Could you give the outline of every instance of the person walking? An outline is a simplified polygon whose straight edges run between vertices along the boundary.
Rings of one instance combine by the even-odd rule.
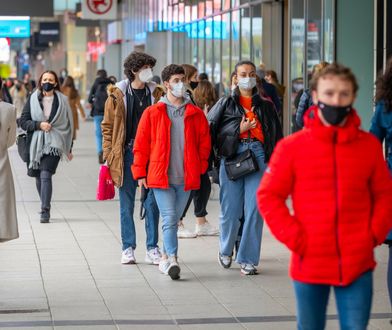
[[[389,170],[392,175],[392,58],[390,58],[386,67],[384,74],[379,76],[376,82],[376,94],[375,96],[376,108],[371,121],[370,132],[374,134],[378,138],[381,143],[385,143],[385,156]],[[388,266],[387,275],[387,283],[390,302],[392,307],[392,229],[388,234],[385,243],[389,248]]]
[[[148,54],[134,51],[124,60],[124,72],[127,78],[108,88],[109,96],[105,106],[104,117],[102,122],[103,146],[103,158],[107,161],[114,184],[119,188],[122,251],[121,264],[135,264],[136,260],[134,252],[136,248],[136,233],[134,221],[134,208],[136,191],[138,183],[132,176],[131,169],[134,159],[133,147],[140,119],[145,110],[154,103],[153,93],[155,88],[155,83],[151,82],[152,70],[156,63],[156,59]],[[159,211],[153,193],[149,191],[143,205],[146,211],[145,223],[146,239],[146,250],[145,261],[158,266],[161,255],[158,245],[158,235]]]
[[[220,171],[219,170],[221,212],[220,217],[220,242],[219,261],[222,267],[227,268],[231,267],[233,250],[237,240],[240,226],[240,218],[244,219],[242,237],[236,257],[236,262],[240,264],[242,275],[257,275],[257,265],[259,264],[263,222],[257,210],[255,192],[277,141],[282,138],[282,131],[278,116],[271,102],[266,101],[261,98],[256,87],[256,67],[251,61],[241,61],[235,65],[234,83],[236,87],[231,96],[221,98],[208,114],[214,147],[221,158]],[[249,153],[259,169],[254,172],[235,179],[231,179],[226,171],[226,163],[245,153]]]
[[[75,87],[74,80],[72,76],[66,76],[63,82],[61,89],[62,93],[68,97],[69,104],[71,108],[73,116],[74,129],[73,140],[77,139],[76,138],[76,131],[79,130],[79,112],[84,122],[86,120],[86,116],[82,105],[81,104],[81,99],[79,94]]]
[[[95,132],[96,148],[98,156],[98,160],[99,164],[104,164],[102,141],[102,135],[101,124],[104,117],[105,103],[108,97],[107,86],[112,83],[110,79],[107,78],[107,72],[101,69],[97,71],[97,76],[91,89],[88,97],[88,101],[92,106],[91,115],[94,120]]]
[[[21,116],[27,97],[27,91],[24,85],[21,81],[17,80],[16,80],[14,84],[10,89],[9,91],[15,107],[16,111],[16,117],[18,121]]]
[[[15,239],[19,237],[18,229],[17,216],[14,185],[12,172],[8,154],[8,148],[15,144],[16,134],[16,111],[14,106],[1,100],[0,101],[0,184],[2,188],[0,191],[0,242],[3,242]],[[3,84],[1,77],[0,79],[0,90]]]
[[[299,100],[299,103],[296,111],[296,115],[295,119],[297,127],[302,128],[304,127],[304,115],[307,110],[313,105],[313,102],[310,88],[306,88],[303,92]],[[317,64],[313,67],[311,77],[315,75],[329,64],[329,63],[324,61],[318,64]]]
[[[213,226],[207,221],[206,216],[208,213],[206,209],[211,191],[211,183],[207,172],[202,175],[201,180],[200,189],[192,192],[183,214],[179,222],[179,229],[177,233],[179,238],[195,238],[198,236],[213,236],[218,234],[219,230]],[[189,64],[182,64],[185,74],[185,84],[186,92],[185,96],[195,105],[197,105],[195,99],[195,92],[199,85],[198,72],[197,68]],[[194,214],[196,218],[196,226],[194,231],[189,230],[184,226],[183,221],[193,199],[194,206]],[[198,93],[199,101],[202,106],[201,108],[204,112],[206,104],[202,104],[202,90],[199,88]],[[211,102],[211,90],[208,91],[210,95],[204,95],[204,98],[209,98],[209,102]],[[214,103],[216,102],[215,98],[213,95]],[[203,91],[207,92],[205,88]]]
[[[341,329],[351,329],[366,330],[369,321],[372,298],[373,271],[375,267],[374,248],[383,242],[392,225],[392,180],[383,157],[381,145],[373,135],[360,129],[360,119],[353,107],[358,87],[356,79],[350,69],[338,64],[330,64],[312,78],[311,88],[314,105],[305,115],[305,128],[281,141],[276,148],[257,192],[258,206],[273,235],[292,251],[290,271],[296,297],[298,329],[324,329],[326,324],[326,313],[330,290],[334,290]],[[293,210],[289,209],[286,202],[291,195]]]
[[[50,219],[50,215],[52,192],[52,177],[55,173],[60,160],[65,158],[72,159],[73,118],[72,111],[69,105],[67,97],[60,92],[59,79],[54,71],[47,70],[40,76],[37,88],[30,96],[25,106],[20,120],[21,126],[27,133],[29,143],[29,152],[28,175],[36,178],[36,185],[41,201],[41,212],[40,223],[48,223]]]
[[[145,110],[139,124],[134,145],[134,162],[132,166],[132,172],[135,179],[139,180],[139,185],[151,189],[154,193],[162,219],[163,243],[163,252],[162,259],[159,264],[159,270],[163,273],[169,275],[173,281],[180,278],[180,268],[178,264],[178,241],[177,237],[178,221],[183,213],[191,191],[200,189],[200,178],[207,170],[211,144],[208,123],[202,110],[194,105],[186,98],[185,77],[184,69],[180,65],[171,64],[163,69],[161,76],[167,91],[166,96],[161,101]]]

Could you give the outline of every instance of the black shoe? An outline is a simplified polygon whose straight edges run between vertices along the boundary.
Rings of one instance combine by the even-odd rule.
[[[98,156],[99,165],[100,164],[104,164],[105,162],[103,158],[103,153],[99,153]]]
[[[48,209],[42,209],[40,219],[40,223],[49,223],[50,217],[50,210]]]
[[[230,268],[232,263],[232,256],[224,256],[219,253],[218,255],[218,259],[221,266],[226,269]]]

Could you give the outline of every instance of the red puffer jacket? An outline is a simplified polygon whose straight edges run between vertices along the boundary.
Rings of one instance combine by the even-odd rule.
[[[317,107],[312,107],[307,113],[304,130],[290,136],[279,143],[272,156],[257,193],[258,207],[274,235],[292,251],[290,274],[293,279],[301,282],[334,285],[348,285],[365,272],[373,269],[376,265],[373,254],[374,247],[383,242],[392,224],[392,179],[383,158],[381,145],[374,136],[359,129],[360,120],[355,111],[350,114],[345,125],[341,127],[324,127],[317,114]],[[294,212],[290,212],[286,204],[286,199],[291,194]]]
[[[144,111],[139,124],[134,145],[134,161],[132,167],[133,176],[136,179],[147,177],[147,185],[152,188],[169,188],[168,172],[170,157],[170,134],[171,122],[166,111],[166,104],[159,102],[151,106]],[[196,190],[200,188],[200,176],[207,171],[211,145],[208,122],[202,110],[191,104],[187,104],[185,109],[184,118],[184,136],[185,140],[184,155],[184,190]]]

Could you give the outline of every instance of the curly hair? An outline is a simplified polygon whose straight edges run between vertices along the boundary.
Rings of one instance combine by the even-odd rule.
[[[377,79],[375,84],[376,86],[375,102],[378,102],[383,101],[385,104],[385,108],[388,112],[392,111],[392,56],[388,61],[385,71],[382,75],[382,72]]]
[[[173,75],[180,74],[185,74],[184,68],[182,66],[175,64],[170,64],[164,68],[161,74],[162,81],[164,82],[168,82]]]
[[[135,80],[135,76],[133,72],[138,72],[143,66],[148,65],[152,68],[153,67],[154,67],[156,63],[156,59],[153,57],[145,53],[141,52],[134,51],[125,59],[124,64],[124,73],[126,76],[131,82]]]
[[[216,102],[217,100],[216,93],[214,87],[209,81],[205,80],[201,80],[198,85],[193,92],[194,98],[194,100],[196,104],[199,108],[204,109],[205,104],[206,105],[211,109]]]

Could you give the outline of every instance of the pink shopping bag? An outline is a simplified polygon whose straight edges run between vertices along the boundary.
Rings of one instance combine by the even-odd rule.
[[[114,183],[113,182],[110,173],[109,167],[106,165],[101,165],[100,168],[97,187],[96,198],[98,200],[106,200],[113,199],[115,195]]]

